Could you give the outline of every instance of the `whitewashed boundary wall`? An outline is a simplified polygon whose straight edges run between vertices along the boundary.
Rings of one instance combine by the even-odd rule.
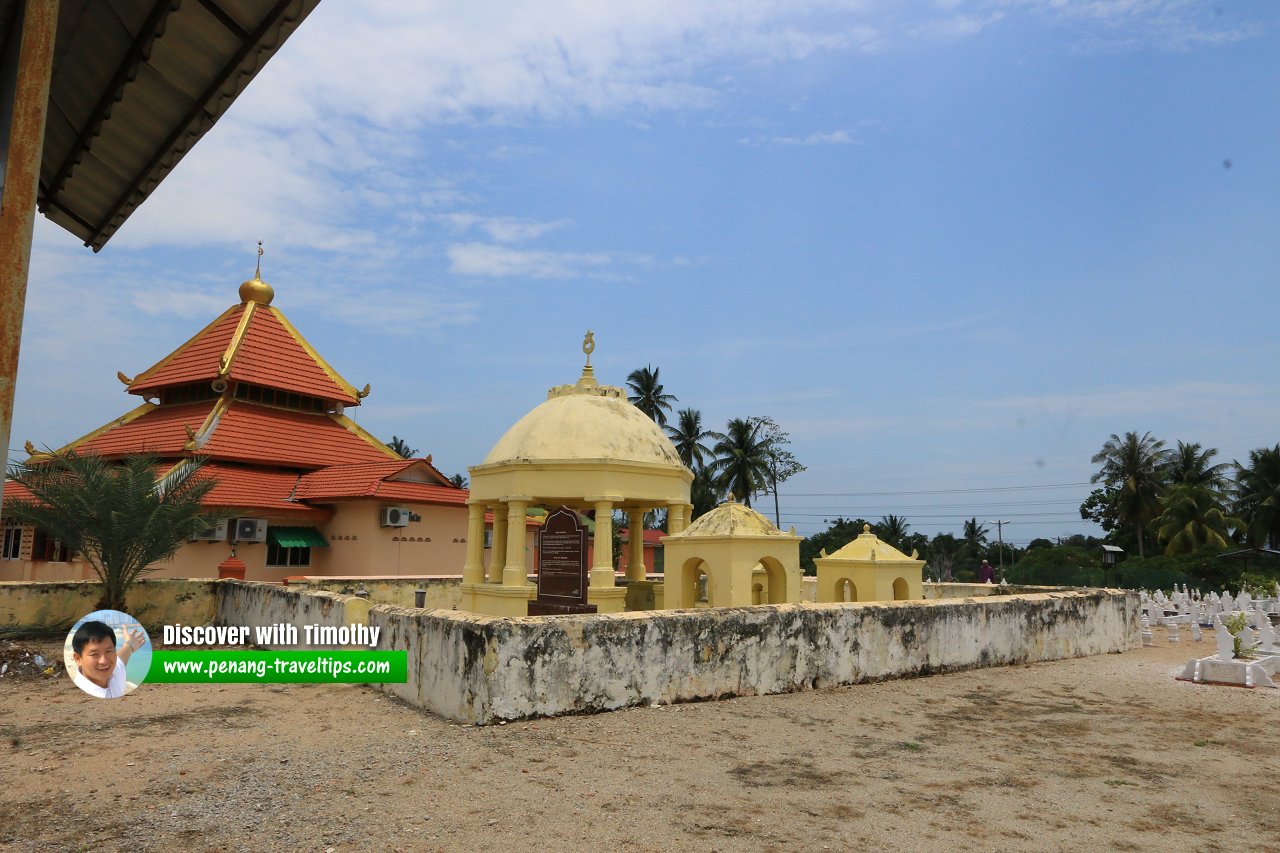
[[[408,650],[408,683],[382,685],[382,689],[414,705],[456,721],[474,723],[611,710],[627,706],[785,692],[991,666],[1009,665],[1123,651],[1140,645],[1139,596],[1135,592],[1088,590],[968,599],[882,603],[773,605],[756,607],[512,619],[484,617],[460,612],[377,606],[368,609],[368,624],[382,628],[378,648]],[[304,594],[250,584],[231,584],[219,599],[218,622],[225,624],[264,624],[281,621],[346,624],[354,620],[362,600],[333,594]],[[290,607],[306,610],[301,617],[289,613]]]

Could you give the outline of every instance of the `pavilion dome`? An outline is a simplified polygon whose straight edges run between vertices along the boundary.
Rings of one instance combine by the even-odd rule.
[[[648,464],[680,468],[684,467],[672,442],[658,425],[627,400],[621,389],[597,384],[588,367],[577,384],[554,387],[548,393],[548,398],[508,429],[485,458],[484,465],[524,462],[609,460],[615,462]]]
[[[788,536],[760,513],[745,505],[729,501],[700,517],[682,532],[674,535],[685,537],[712,536]]]
[[[884,562],[916,562],[915,558],[908,556],[880,539],[870,529],[870,524],[864,524],[864,532],[841,548],[831,554],[822,556],[836,559]]]

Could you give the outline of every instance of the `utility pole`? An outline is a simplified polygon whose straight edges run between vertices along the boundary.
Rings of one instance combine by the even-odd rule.
[[[1003,569],[1003,549],[1002,526],[1007,523],[1014,523],[1009,520],[989,520],[985,523],[990,524],[995,523],[997,526],[999,547],[998,545],[998,556],[1000,575],[1002,581],[1004,576]]]

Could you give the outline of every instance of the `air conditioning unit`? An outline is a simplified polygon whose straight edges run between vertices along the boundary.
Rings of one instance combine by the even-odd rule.
[[[228,521],[224,519],[212,523],[207,527],[193,534],[189,537],[190,541],[225,541],[227,537],[228,527]]]
[[[267,520],[262,518],[235,518],[233,539],[240,543],[256,543],[265,541],[267,530]]]
[[[408,509],[400,507],[384,507],[381,512],[381,524],[385,527],[393,527],[398,528],[407,526],[410,521],[410,513]]]

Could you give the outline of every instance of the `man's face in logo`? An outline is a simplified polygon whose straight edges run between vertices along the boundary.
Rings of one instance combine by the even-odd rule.
[[[117,654],[113,638],[104,638],[87,642],[79,654],[73,654],[74,659],[82,674],[99,687],[105,688],[109,682],[116,664]]]

